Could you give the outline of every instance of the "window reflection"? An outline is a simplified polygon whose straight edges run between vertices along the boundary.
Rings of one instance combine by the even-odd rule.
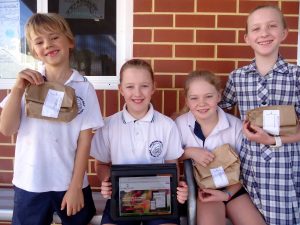
[[[71,59],[71,66],[87,76],[116,76],[116,0],[111,0],[107,1],[103,0],[52,0],[48,2],[48,11],[51,12],[59,13],[66,18],[75,37],[76,44]]]

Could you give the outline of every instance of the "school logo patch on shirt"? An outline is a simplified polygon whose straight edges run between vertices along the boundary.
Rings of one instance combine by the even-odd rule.
[[[81,114],[84,110],[85,106],[85,102],[80,96],[76,96],[77,98],[78,112],[78,114]]]
[[[150,155],[153,157],[157,157],[161,155],[163,147],[163,143],[160,141],[154,141],[150,144],[149,149]]]

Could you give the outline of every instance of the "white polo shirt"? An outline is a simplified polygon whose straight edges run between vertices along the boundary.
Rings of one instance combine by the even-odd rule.
[[[219,120],[217,124],[209,135],[205,140],[204,145],[202,140],[197,137],[194,133],[194,128],[196,120],[194,116],[190,111],[178,117],[175,121],[178,127],[181,136],[181,140],[183,145],[183,148],[188,147],[200,147],[204,148],[208,150],[212,150],[220,145],[228,143],[238,152],[240,148],[242,140],[242,124],[241,120],[234,116],[226,113],[220,108],[218,107],[217,111],[218,113]]]
[[[123,110],[105,119],[105,126],[97,131],[93,138],[91,150],[91,155],[100,161],[115,164],[138,164],[163,163],[167,160],[171,160],[178,159],[183,153],[178,130],[174,121],[170,118],[154,110],[152,104],[144,118],[137,120],[130,115],[126,109],[126,104],[123,109]]]
[[[65,84],[74,88],[76,93],[78,108],[78,115],[70,123],[61,122],[57,122],[26,117],[24,107],[25,103],[24,96],[22,100],[22,106],[21,121],[17,136],[16,143],[14,169],[13,184],[18,187],[27,191],[35,192],[58,191],[63,191],[67,190],[71,181],[73,171],[78,139],[80,131],[92,128],[94,130],[104,125],[97,97],[93,86],[88,82],[86,78],[81,75],[74,69],[70,78]],[[0,107],[3,107],[9,97],[9,95],[0,103]],[[83,185],[85,188],[89,183],[85,174]]]

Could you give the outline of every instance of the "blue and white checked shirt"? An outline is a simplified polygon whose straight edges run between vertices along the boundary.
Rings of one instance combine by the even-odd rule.
[[[254,203],[263,214],[268,224],[281,225],[289,225],[300,224],[300,142],[289,144],[285,144],[281,147],[277,149],[270,149],[269,146],[251,142],[244,137],[240,153],[244,183]],[[263,77],[257,72],[255,60],[250,64],[236,70],[231,73],[223,94],[223,99],[219,105],[223,108],[230,108],[235,105],[238,106],[242,120],[246,118],[246,112],[251,109],[266,105],[294,105],[299,119],[300,111],[300,67],[296,65],[287,63],[279,56],[277,61],[272,70]]]

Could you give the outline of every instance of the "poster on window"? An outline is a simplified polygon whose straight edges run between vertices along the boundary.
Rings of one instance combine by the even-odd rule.
[[[92,19],[97,20],[104,19],[105,5],[105,0],[60,0],[59,3],[59,14],[66,18],[73,19]]]

